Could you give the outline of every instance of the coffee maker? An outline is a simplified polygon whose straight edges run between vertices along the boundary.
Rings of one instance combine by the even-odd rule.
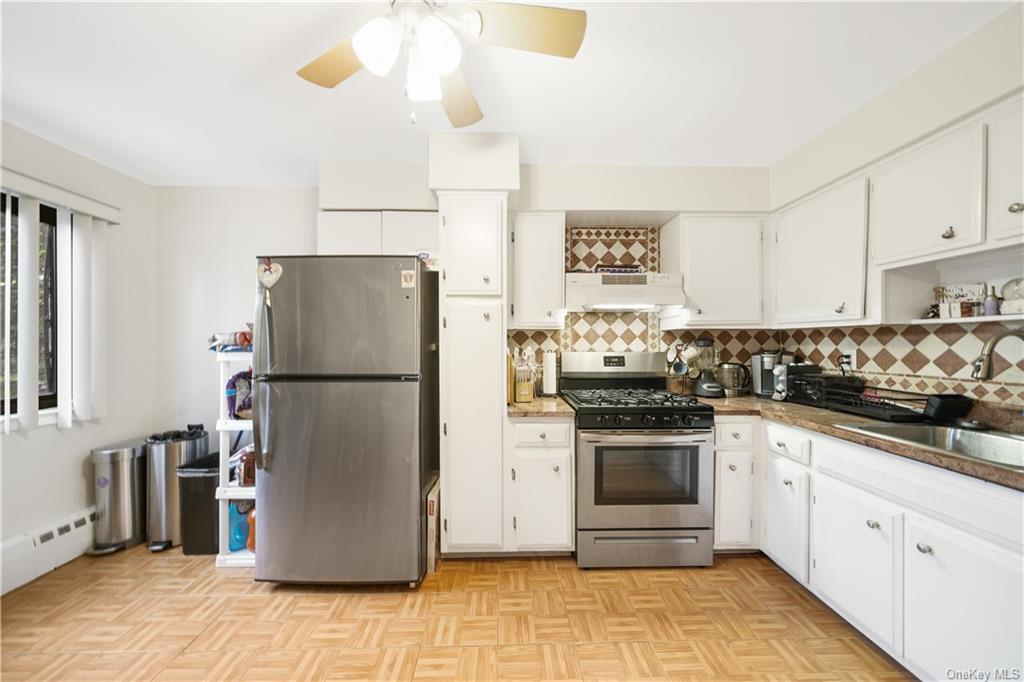
[[[792,363],[793,359],[793,353],[782,351],[778,349],[764,349],[751,356],[751,383],[754,396],[769,398],[773,395],[776,382],[774,372],[776,365]]]

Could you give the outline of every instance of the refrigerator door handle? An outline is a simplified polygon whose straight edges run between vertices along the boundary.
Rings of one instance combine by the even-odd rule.
[[[253,437],[256,454],[256,467],[266,471],[270,470],[271,459],[270,436],[271,404],[270,397],[274,387],[269,382],[257,379],[254,383],[256,392],[253,413]]]

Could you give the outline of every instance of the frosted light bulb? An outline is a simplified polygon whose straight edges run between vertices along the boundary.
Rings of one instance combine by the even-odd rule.
[[[406,85],[406,91],[408,99],[413,102],[430,101],[437,101],[441,99],[441,87],[439,75],[422,59],[416,44],[410,47],[409,54]]]
[[[369,22],[360,28],[354,36],[352,44],[357,57],[368,70],[378,76],[385,76],[389,73],[397,58],[403,39],[402,29],[388,17],[380,17]]]
[[[448,75],[457,69],[461,61],[462,49],[458,39],[450,27],[436,16],[428,15],[420,20],[415,29],[415,41],[422,59],[439,75]]]

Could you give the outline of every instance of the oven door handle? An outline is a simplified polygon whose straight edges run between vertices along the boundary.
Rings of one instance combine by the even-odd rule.
[[[700,436],[696,437],[683,435],[669,435],[661,436],[650,434],[623,435],[603,434],[599,435],[581,434],[580,437],[583,442],[599,444],[673,444],[686,445],[706,443],[710,442],[707,438]]]

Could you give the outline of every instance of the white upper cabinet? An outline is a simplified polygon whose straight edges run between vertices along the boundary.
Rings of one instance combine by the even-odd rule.
[[[438,235],[439,231],[439,220],[437,211],[382,211],[381,236],[382,246],[381,253],[389,255],[413,255],[426,254],[430,258],[437,258],[439,251]]]
[[[987,120],[988,134],[988,175],[987,228],[992,239],[1003,239],[1024,236],[1024,107],[1020,101],[996,113]]]
[[[380,255],[382,251],[382,216],[380,211],[320,211],[317,216],[317,255]]]
[[[984,187],[985,127],[979,123],[934,140],[885,166],[871,175],[870,215],[872,263],[888,264],[980,244],[984,239],[983,193]]]
[[[814,322],[837,322],[860,319],[864,316],[867,195],[865,179],[859,178],[832,188],[778,214],[775,227],[775,322],[784,324]]]
[[[675,315],[670,308],[663,317],[662,328],[698,327],[730,325],[756,325],[762,321],[761,284],[762,222],[760,218],[736,217],[677,217],[662,227],[662,272],[682,272],[687,314]]]
[[[565,214],[558,212],[521,213],[516,216],[513,234],[513,273],[510,327],[521,329],[561,329],[563,321],[565,268]]]
[[[506,197],[505,193],[466,193],[440,192],[439,197],[439,208],[442,218],[441,231],[442,251],[445,255],[445,262],[442,267],[446,284],[445,288],[447,296],[501,296],[503,289],[503,254],[505,235]]]

